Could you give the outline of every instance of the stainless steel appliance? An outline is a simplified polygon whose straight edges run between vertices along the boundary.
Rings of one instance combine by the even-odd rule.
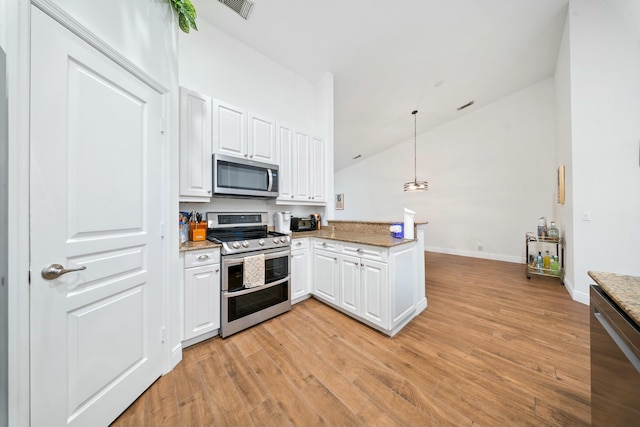
[[[290,288],[291,252],[291,237],[282,233],[269,232],[267,228],[267,213],[248,213],[208,212],[207,217],[208,226],[207,239],[221,244],[221,263],[222,267],[221,286],[221,321],[220,334],[223,338],[290,310],[291,306]],[[264,253],[265,261],[264,267],[265,285],[251,288],[244,287],[244,258]]]
[[[636,426],[640,418],[640,338],[640,329],[636,323],[624,313],[610,297],[599,286],[591,285],[590,295],[591,315],[590,321],[591,357],[591,404],[592,426]]]
[[[291,234],[291,213],[286,211],[281,212],[276,212],[274,215],[274,223],[275,231],[280,233],[287,234]]]
[[[279,166],[251,160],[247,160],[225,155],[213,154],[212,180],[213,192],[214,197],[240,197],[263,198],[278,198]]]
[[[308,217],[291,217],[291,231],[309,231],[317,229],[317,224],[314,213]]]

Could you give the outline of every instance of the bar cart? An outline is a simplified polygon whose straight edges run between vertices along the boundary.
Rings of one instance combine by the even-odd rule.
[[[564,273],[564,243],[562,238],[539,237],[535,232],[527,232],[525,236],[526,256],[526,276],[528,280],[533,275],[538,275],[552,277],[560,279],[560,284],[564,285],[563,281]],[[540,268],[537,264],[537,255],[539,252],[543,254],[549,253],[557,258],[557,264],[549,263],[549,266],[544,265]]]

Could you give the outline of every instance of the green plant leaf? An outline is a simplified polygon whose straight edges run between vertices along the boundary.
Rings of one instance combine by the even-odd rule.
[[[197,31],[197,26],[195,21],[197,14],[195,8],[190,0],[170,0],[173,7],[177,14],[178,24],[179,28],[185,33],[189,33],[191,27]]]

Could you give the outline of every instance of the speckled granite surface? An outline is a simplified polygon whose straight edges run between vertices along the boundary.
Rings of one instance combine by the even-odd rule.
[[[387,228],[387,233],[369,233],[349,231],[342,231],[335,229],[332,230],[331,227],[324,227],[320,230],[304,232],[294,232],[291,238],[314,237],[353,243],[357,243],[382,247],[391,247],[413,242],[416,240],[392,238]]]
[[[611,273],[588,271],[589,276],[594,279],[597,284],[635,321],[638,326],[640,326],[640,277],[634,276],[628,276]]]
[[[399,223],[401,224],[403,221],[392,222],[356,221],[334,220],[329,220],[328,225],[334,227],[336,231],[342,231],[366,233],[374,233],[389,234],[389,227],[394,224]],[[413,224],[416,227],[420,225],[427,224],[427,222],[417,222]]]
[[[216,243],[211,242],[207,240],[202,241],[198,241],[196,242],[192,241],[188,241],[180,245],[179,252],[183,252],[206,249],[217,248],[221,247],[221,245]]]

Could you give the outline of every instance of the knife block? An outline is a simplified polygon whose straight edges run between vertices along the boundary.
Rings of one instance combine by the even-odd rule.
[[[203,222],[197,223],[192,221],[190,224],[190,241],[204,241],[206,238],[207,223]]]

